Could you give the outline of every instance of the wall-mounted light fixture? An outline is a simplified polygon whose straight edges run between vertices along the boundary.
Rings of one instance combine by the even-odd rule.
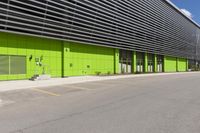
[[[31,61],[33,57],[31,54],[29,57],[29,61]]]

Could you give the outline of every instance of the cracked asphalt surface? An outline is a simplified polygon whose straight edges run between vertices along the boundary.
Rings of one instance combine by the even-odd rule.
[[[83,83],[78,84],[57,86],[4,92],[0,93],[0,97],[3,101],[0,105],[0,133],[199,133],[200,129],[200,73],[186,73],[184,74],[180,74],[146,77],[128,78],[102,81]]]

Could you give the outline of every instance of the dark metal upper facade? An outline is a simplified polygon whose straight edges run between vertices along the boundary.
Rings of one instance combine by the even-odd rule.
[[[138,51],[142,52],[146,52],[179,57],[183,57],[191,59],[200,59],[200,40],[198,37],[200,30],[199,26],[194,23],[174,8],[174,7],[164,0],[22,0],[0,0],[0,31],[47,37],[81,42],[98,45]]]

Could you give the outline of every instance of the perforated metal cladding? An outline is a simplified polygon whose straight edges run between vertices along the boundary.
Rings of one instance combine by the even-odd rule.
[[[68,40],[77,41],[85,43],[106,46],[137,51],[182,57],[193,59],[195,58],[200,59],[200,51],[199,49],[200,41],[198,41],[197,36],[199,29],[195,24],[185,17],[164,0],[55,0],[23,0],[25,1],[17,0],[0,0],[0,30],[6,32],[11,32],[41,36],[55,38],[62,40]]]

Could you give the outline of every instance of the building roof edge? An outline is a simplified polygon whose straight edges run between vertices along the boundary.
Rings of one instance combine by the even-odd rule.
[[[200,29],[200,25],[195,21],[191,18],[189,17],[180,10],[180,8],[179,8],[173,3],[169,0],[163,0],[166,2],[174,8],[176,9],[174,10],[176,10],[184,16],[195,25]]]

